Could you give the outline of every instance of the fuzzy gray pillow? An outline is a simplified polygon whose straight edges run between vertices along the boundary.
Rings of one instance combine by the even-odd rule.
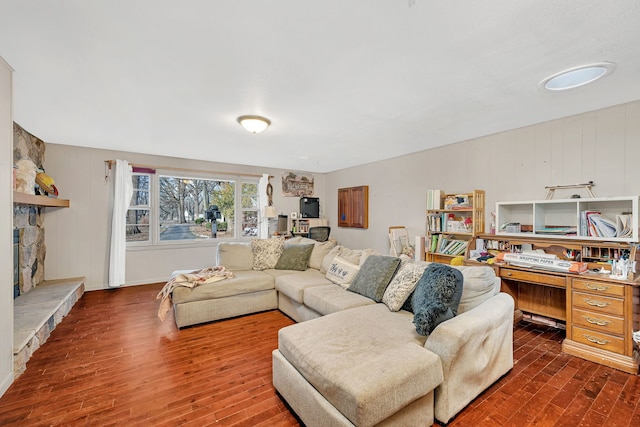
[[[377,302],[381,302],[386,288],[389,284],[400,264],[400,259],[396,257],[377,255],[369,255],[360,267],[360,270],[349,287],[348,290],[365,296]]]
[[[414,323],[418,334],[427,336],[441,323],[456,316],[462,292],[463,284],[463,276],[460,271],[445,264],[431,263],[427,268],[417,284],[412,297],[412,305],[414,316]]]

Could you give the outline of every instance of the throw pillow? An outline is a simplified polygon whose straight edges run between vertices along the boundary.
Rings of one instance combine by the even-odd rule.
[[[314,247],[309,260],[309,267],[317,270],[322,271],[322,264],[324,259],[329,252],[336,246],[336,242],[331,240],[323,242],[315,242]]]
[[[344,247],[340,245],[337,245],[331,249],[323,259],[322,262],[320,272],[324,274],[325,272],[326,274],[335,257],[339,256],[341,253]]]
[[[280,237],[275,238],[263,239],[252,239],[251,245],[253,256],[253,270],[273,269],[284,249],[284,238]]]
[[[358,265],[348,262],[337,255],[332,261],[327,269],[326,278],[345,289],[347,289],[354,278],[358,273],[359,269]]]
[[[298,245],[292,245],[288,246],[286,245],[275,266],[275,269],[282,270],[292,270],[303,271],[307,269],[310,256],[314,247],[314,244],[300,244]]]
[[[419,280],[427,267],[427,264],[402,261],[397,272],[385,290],[382,301],[391,311],[397,311],[401,309],[415,288]]]
[[[358,274],[349,287],[348,290],[365,296],[377,302],[381,302],[386,288],[393,277],[400,263],[400,259],[396,257],[377,255],[369,255],[361,266]]]
[[[431,263],[424,272],[417,285],[412,298],[412,306],[414,314],[414,323],[417,333],[427,337],[439,324],[455,316],[462,292],[463,277],[460,271],[445,264]]]

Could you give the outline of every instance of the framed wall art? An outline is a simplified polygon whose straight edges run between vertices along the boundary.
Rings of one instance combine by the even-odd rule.
[[[314,196],[314,178],[312,174],[305,174],[293,172],[283,172],[282,177],[282,195],[286,197],[293,197]]]

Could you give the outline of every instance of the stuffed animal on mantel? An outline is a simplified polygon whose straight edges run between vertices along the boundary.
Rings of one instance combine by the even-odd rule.
[[[26,158],[19,160],[15,163],[17,167],[16,178],[16,191],[19,192],[29,194],[35,194],[35,180],[37,167],[32,160]]]

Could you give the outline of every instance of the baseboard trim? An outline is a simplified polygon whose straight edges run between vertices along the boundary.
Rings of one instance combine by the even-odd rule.
[[[3,396],[5,392],[6,392],[13,382],[14,380],[14,376],[13,371],[11,371],[7,373],[7,374],[0,384],[0,396]]]

